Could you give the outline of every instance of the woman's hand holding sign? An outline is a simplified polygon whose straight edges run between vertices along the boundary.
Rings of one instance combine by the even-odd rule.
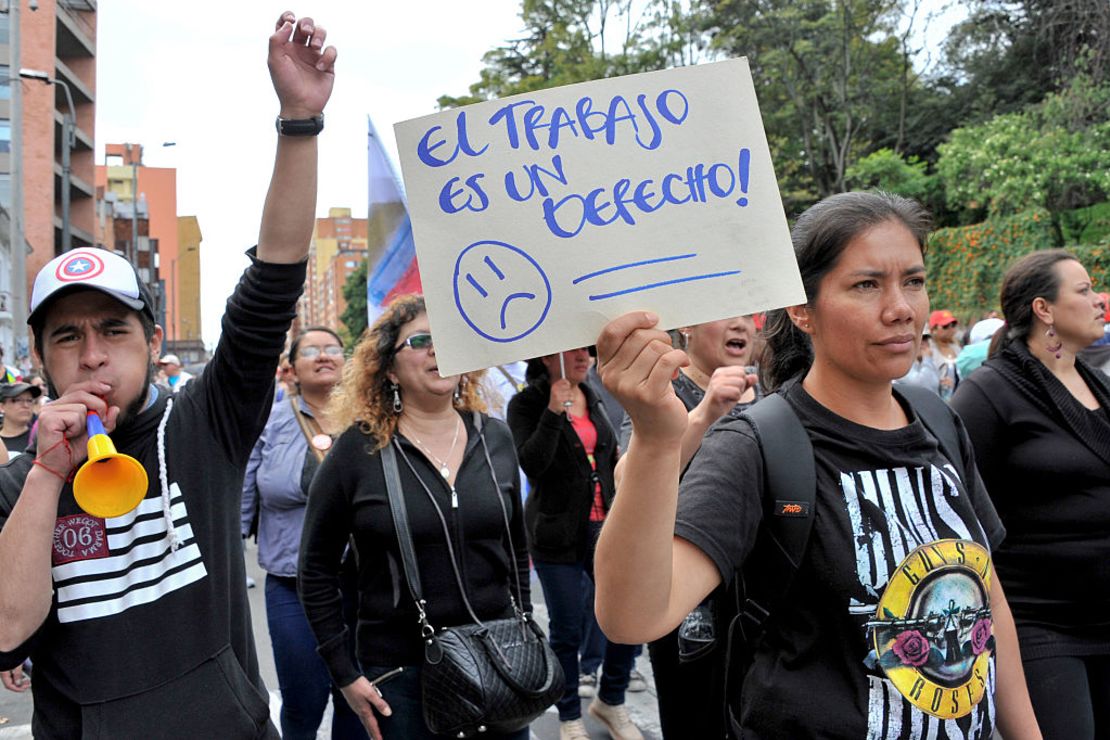
[[[657,445],[677,444],[686,430],[688,419],[685,407],[675,394],[671,382],[679,368],[690,363],[684,351],[673,349],[668,333],[655,328],[659,317],[649,312],[633,312],[621,316],[608,323],[597,339],[598,371],[605,386],[617,399],[632,419],[635,437],[642,442]]]

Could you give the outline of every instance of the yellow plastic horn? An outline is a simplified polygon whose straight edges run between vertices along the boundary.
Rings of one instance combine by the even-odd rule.
[[[120,516],[135,509],[146,495],[148,488],[148,478],[144,467],[133,457],[117,452],[113,443],[106,433],[100,418],[94,411],[87,413],[88,459],[77,472],[73,482],[74,497],[81,509],[93,516],[107,518]]]

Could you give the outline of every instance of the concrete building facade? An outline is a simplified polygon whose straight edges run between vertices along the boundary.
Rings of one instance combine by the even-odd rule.
[[[10,216],[13,187],[22,186],[22,234],[26,247],[26,297],[37,271],[62,250],[62,202],[64,122],[70,111],[63,85],[52,85],[37,79],[17,79],[21,69],[41,73],[49,79],[64,82],[71,91],[75,115],[74,146],[71,153],[70,194],[70,222],[73,247],[93,244],[94,206],[94,139],[97,12],[95,0],[38,0],[36,10],[21,2],[18,29],[12,29],[12,0],[0,11],[0,62],[0,118],[0,207]],[[8,302],[20,292],[10,289],[10,229],[4,229],[0,236],[8,262],[0,267],[0,280]],[[12,183],[12,127],[19,125],[22,141],[22,172],[18,183]],[[22,110],[21,121],[12,120],[12,85],[20,86]],[[0,316],[0,342],[11,341],[11,317]],[[20,59],[13,59],[11,40],[18,32]]]
[[[341,317],[347,305],[342,292],[348,278],[367,259],[368,239],[368,220],[361,218],[352,218],[350,208],[330,208],[328,217],[316,219],[310,253],[305,292],[300,301],[295,331],[304,326],[321,325],[337,330],[341,327]]]
[[[158,302],[156,313],[158,323],[164,327],[167,351],[179,354],[185,362],[203,360],[204,350],[200,332],[200,266],[199,247],[202,237],[196,217],[177,217],[176,170],[172,168],[157,168],[144,166],[142,145],[125,143],[105,145],[105,164],[96,166],[97,216],[95,226],[95,240],[98,245],[124,255],[132,262]]]

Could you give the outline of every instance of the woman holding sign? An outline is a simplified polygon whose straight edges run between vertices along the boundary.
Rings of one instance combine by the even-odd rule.
[[[770,601],[746,606],[752,655],[728,690],[731,729],[749,738],[929,737],[989,740],[997,723],[1006,738],[1040,738],[1026,688],[1012,618],[989,555],[1005,534],[975,469],[973,452],[958,418],[940,401],[891,387],[911,366],[929,309],[923,256],[929,218],[917,204],[895,195],[854,193],[830,197],[799,217],[792,235],[807,302],[771,313],[766,329],[767,353],[761,366],[765,389],[778,392],[757,404],[759,430],[787,430],[791,445],[765,447],[748,417],[719,424],[706,437],[679,484],[681,442],[690,419],[671,386],[672,375],[689,360],[655,326],[658,318],[644,311],[623,316],[607,325],[598,342],[602,378],[630,415],[634,428],[620,489],[597,550],[597,618],[608,635],[627,643],[655,639],[675,628],[710,591],[743,575],[750,599],[758,579],[789,584]],[[768,538],[806,519],[810,522],[793,570],[776,557]],[[782,470],[810,471],[812,490],[780,490]]]
[[[614,491],[613,471],[617,458],[617,437],[600,398],[585,381],[593,361],[585,347],[530,360],[525,374],[528,385],[509,402],[507,419],[515,440],[519,462],[532,484],[525,511],[529,547],[548,607],[551,646],[560,660],[566,680],[565,693],[558,703],[561,740],[588,739],[581,717],[581,703],[578,692],[579,654],[583,624],[582,573],[592,577],[594,543],[612,503]],[[635,646],[607,643],[597,697],[589,706],[590,715],[604,724],[616,740],[637,740],[643,736],[629,718],[624,702],[635,655]]]

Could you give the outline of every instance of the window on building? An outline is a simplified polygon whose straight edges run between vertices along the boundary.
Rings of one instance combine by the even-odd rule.
[[[2,205],[6,208],[10,208],[11,202],[11,177],[9,173],[0,173],[0,205]]]
[[[11,151],[11,124],[10,120],[0,120],[0,152],[6,153]]]
[[[6,9],[0,16],[0,44],[4,45],[8,45],[10,41],[10,18]],[[8,3],[4,3],[5,9]]]
[[[19,83],[15,80],[11,80],[10,67],[7,65],[0,65],[0,100],[9,100],[11,97],[11,85]],[[7,44],[7,15],[2,15],[3,20],[2,33],[0,33],[0,44]]]

